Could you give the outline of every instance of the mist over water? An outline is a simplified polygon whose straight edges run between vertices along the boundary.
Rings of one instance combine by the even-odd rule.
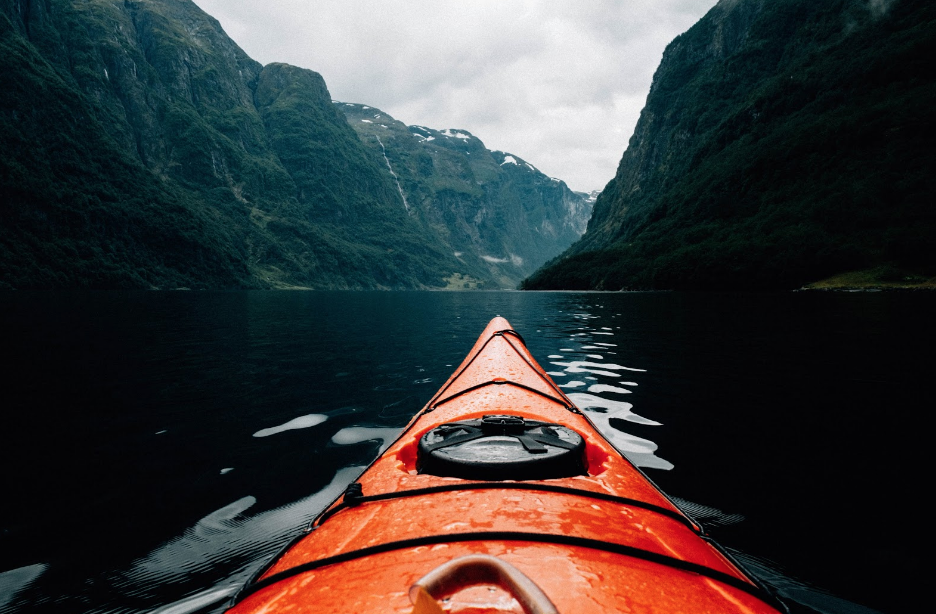
[[[0,612],[188,612],[221,601],[341,492],[418,411],[458,365],[491,317],[502,314],[522,334],[537,360],[619,449],[802,612],[898,612],[915,597],[907,582],[924,566],[907,540],[881,531],[873,541],[862,538],[889,501],[901,501],[923,482],[918,418],[928,406],[935,342],[932,295],[909,294],[450,293],[233,292],[227,293],[8,293],[0,295],[0,319],[10,364],[0,376],[5,402],[0,457],[4,464],[4,503],[0,508]],[[900,508],[900,524],[910,526],[923,515],[918,506]]]

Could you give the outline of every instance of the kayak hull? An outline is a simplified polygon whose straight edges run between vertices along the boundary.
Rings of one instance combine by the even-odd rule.
[[[495,317],[447,383],[346,493],[314,522],[310,531],[277,556],[241,594],[231,612],[415,612],[410,588],[423,577],[461,557],[487,554],[517,570],[546,596],[556,611],[566,614],[604,612],[776,612],[780,606],[632,463],[611,445],[544,372],[506,320]],[[489,481],[429,475],[420,471],[419,440],[435,429],[447,429],[492,415],[559,424],[578,433],[585,441],[581,475],[548,479]],[[437,602],[449,612],[524,612],[514,590],[489,581],[464,586],[456,582]],[[543,452],[528,442],[530,453]]]

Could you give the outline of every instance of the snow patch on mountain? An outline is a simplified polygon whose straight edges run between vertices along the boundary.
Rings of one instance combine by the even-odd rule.
[[[467,140],[471,138],[471,135],[463,131],[454,129],[447,129],[440,131],[440,135],[441,134],[447,137],[460,139]]]

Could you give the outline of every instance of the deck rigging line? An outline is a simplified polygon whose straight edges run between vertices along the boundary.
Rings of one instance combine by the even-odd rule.
[[[524,490],[565,494],[590,498],[648,510],[665,516],[681,523],[698,535],[702,534],[698,526],[690,519],[679,512],[639,500],[606,493],[551,484],[516,482],[472,482],[453,484],[368,495],[363,495],[359,483],[355,482],[348,487],[341,503],[329,509],[318,517],[312,525],[312,529],[316,529],[337,512],[352,507],[370,502],[456,491],[489,489],[500,490]]]
[[[744,592],[782,611],[786,611],[785,605],[760,587],[723,572],[698,564],[630,546],[574,536],[529,532],[492,531],[484,532],[444,534],[394,541],[350,551],[316,560],[306,562],[268,577],[244,588],[235,598],[235,604],[257,592],[282,581],[319,568],[392,551],[446,543],[485,541],[506,541],[543,543],[592,549],[635,558],[703,576]]]

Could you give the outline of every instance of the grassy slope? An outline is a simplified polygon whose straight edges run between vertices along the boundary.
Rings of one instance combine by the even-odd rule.
[[[807,284],[803,289],[818,290],[851,290],[855,289],[878,290],[936,290],[936,277],[927,277],[908,273],[890,266],[881,266],[873,269],[843,273],[821,280]]]

